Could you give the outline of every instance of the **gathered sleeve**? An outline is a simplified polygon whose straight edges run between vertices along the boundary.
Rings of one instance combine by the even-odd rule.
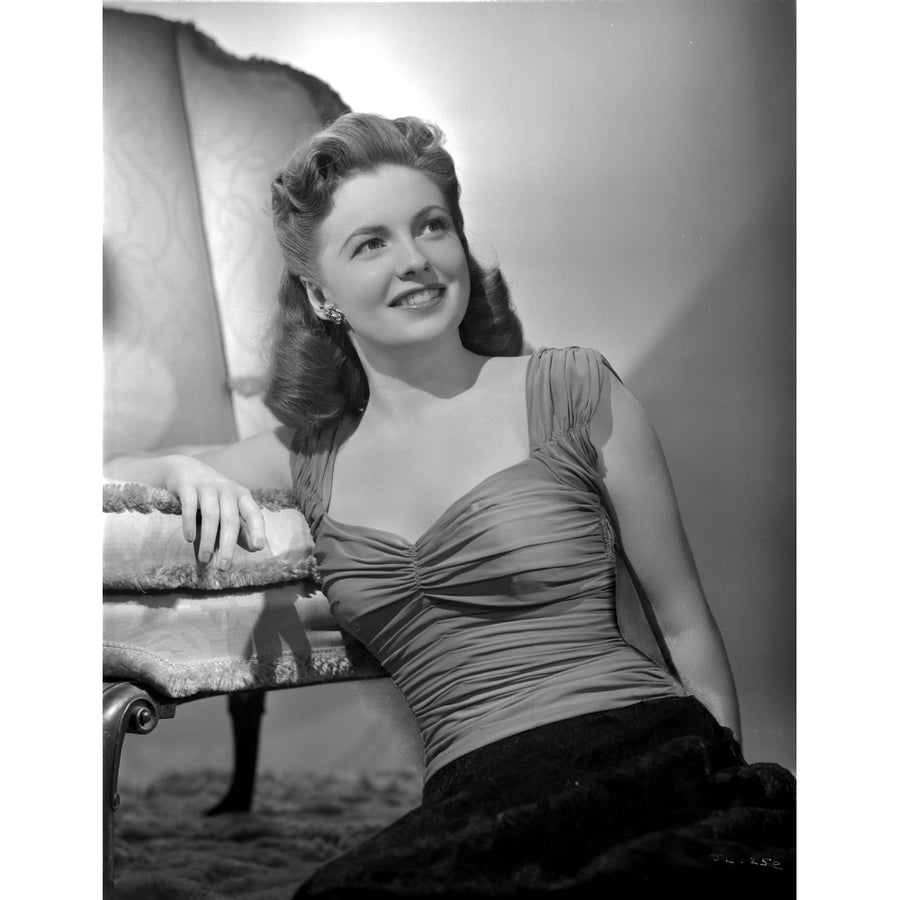
[[[322,454],[314,449],[314,443],[308,435],[296,430],[290,444],[290,462],[293,493],[298,506],[308,523],[313,540],[317,540],[318,532],[325,509],[320,491],[321,487],[323,461]]]

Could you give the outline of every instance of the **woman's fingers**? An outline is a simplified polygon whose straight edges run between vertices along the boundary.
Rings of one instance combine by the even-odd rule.
[[[197,515],[197,496],[196,491],[191,487],[185,486],[177,491],[181,504],[183,533],[186,541],[193,543],[196,535]]]
[[[238,511],[238,502],[230,491],[221,493],[219,497],[219,545],[217,563],[218,568],[223,570],[228,568],[231,562],[240,526],[240,519]]]
[[[238,509],[242,524],[242,529],[249,550],[262,550],[266,544],[265,526],[263,517],[259,508],[248,491],[240,497],[238,503]]]
[[[230,485],[208,494],[201,493],[200,505],[201,521],[201,535],[198,556],[201,563],[206,564],[212,559],[213,551],[217,549],[216,560],[218,569],[226,570],[231,564],[239,536],[243,530],[248,549],[257,550],[265,547],[265,531],[263,518],[258,506],[246,489],[235,491]]]
[[[201,488],[199,492],[199,506],[201,521],[199,545],[197,549],[199,561],[204,564],[208,563],[211,559],[214,551],[219,527],[220,513],[219,492]]]
[[[182,526],[185,539],[194,543],[197,558],[202,565],[208,565],[216,554],[217,567],[224,570],[230,566],[238,540],[250,551],[259,550],[266,546],[265,524],[260,510],[249,490],[234,482],[220,478],[207,478],[201,470],[199,478],[194,478],[195,471],[189,467],[186,472],[179,472],[169,486],[180,498],[182,510]]]

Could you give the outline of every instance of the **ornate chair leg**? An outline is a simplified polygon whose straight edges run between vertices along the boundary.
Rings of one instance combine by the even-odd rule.
[[[212,816],[227,812],[245,812],[251,808],[255,782],[261,722],[261,718],[264,712],[264,693],[260,691],[252,693],[236,693],[228,696],[228,706],[231,719],[234,749],[234,765],[232,781],[227,793],[220,802],[207,811],[206,815]]]
[[[174,716],[174,704],[160,704],[144,690],[130,683],[118,682],[104,685],[103,700],[103,882],[104,898],[112,897],[114,889],[114,816],[119,804],[117,786],[121,751],[126,733],[146,734],[153,730],[161,717],[168,718]]]

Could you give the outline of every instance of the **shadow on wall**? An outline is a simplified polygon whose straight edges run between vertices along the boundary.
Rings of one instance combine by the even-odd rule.
[[[683,516],[708,599],[722,631],[735,674],[741,705],[745,755],[748,760],[775,760],[792,769],[795,765],[795,342],[794,169],[773,180],[774,187],[745,224],[733,246],[678,319],[629,372],[627,383],[648,411],[666,451]]]

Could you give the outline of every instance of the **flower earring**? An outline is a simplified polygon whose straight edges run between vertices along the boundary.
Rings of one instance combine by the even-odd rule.
[[[324,317],[329,321],[339,326],[343,323],[345,317],[342,311],[341,311],[331,303],[320,305],[320,309]]]

